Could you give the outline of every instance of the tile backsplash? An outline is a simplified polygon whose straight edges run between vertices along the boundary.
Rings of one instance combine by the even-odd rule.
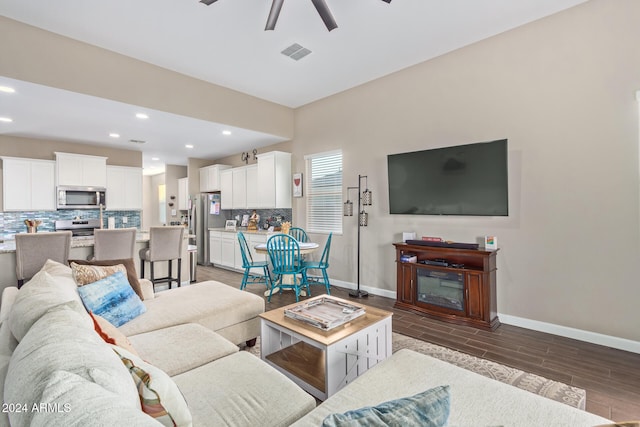
[[[95,219],[99,218],[99,209],[93,210],[69,210],[47,211],[30,211],[0,212],[0,227],[3,239],[11,239],[15,233],[27,232],[24,220],[41,220],[42,224],[38,227],[38,231],[55,231],[55,220],[61,220],[84,219]],[[140,229],[141,225],[141,211],[103,211],[103,227],[107,229],[108,218],[113,217],[115,220],[116,228],[134,227]],[[122,223],[125,217],[127,218],[127,223]]]
[[[266,220],[271,218],[282,217],[282,222],[287,221],[292,222],[292,209],[256,209],[256,213],[260,216],[259,228],[263,228]],[[254,209],[234,209],[232,210],[223,210],[225,217],[229,219],[235,219],[237,215],[242,219],[242,215],[251,215]]]

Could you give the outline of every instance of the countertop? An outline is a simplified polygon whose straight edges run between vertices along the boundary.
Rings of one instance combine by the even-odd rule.
[[[72,237],[71,242],[71,248],[89,247],[93,247],[94,243],[94,239],[93,236],[82,236],[80,237]],[[0,254],[5,253],[14,253],[16,249],[15,244],[15,240],[6,240],[0,244]],[[136,238],[136,243],[147,243],[149,240],[149,231],[142,231],[137,233]],[[195,238],[195,235],[185,234],[184,239]]]

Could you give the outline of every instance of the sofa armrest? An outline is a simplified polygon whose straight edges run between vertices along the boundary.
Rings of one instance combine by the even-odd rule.
[[[8,317],[18,292],[18,288],[14,286],[7,286],[2,292],[2,296],[0,302],[0,323],[4,322]]]
[[[143,296],[143,300],[147,300],[154,299],[155,295],[153,285],[151,281],[147,279],[140,278],[139,281]]]

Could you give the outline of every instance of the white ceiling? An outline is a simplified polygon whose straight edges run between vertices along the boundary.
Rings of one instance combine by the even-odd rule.
[[[271,5],[271,0],[220,0],[208,6],[193,0],[55,0],[1,0],[0,13],[4,16],[188,75],[293,108],[301,106],[581,3],[587,0],[392,0],[390,4],[380,0],[325,0],[339,27],[329,33],[310,0],[285,0],[275,31],[263,31]],[[94,144],[115,144],[104,134],[119,132],[124,140],[115,143],[131,148],[128,138],[149,141],[133,148],[143,150],[145,167],[151,166],[151,156],[157,156],[174,164],[186,164],[186,157],[216,158],[281,141],[278,137],[233,128],[234,145],[219,134],[227,126],[156,111],[149,112],[150,119],[143,123],[130,119],[136,107],[115,102],[6,79],[0,78],[0,85],[6,82],[19,86],[15,94],[0,94],[0,116],[15,116],[13,124],[0,123],[0,134],[59,139]],[[312,50],[311,54],[297,62],[279,53],[294,42]],[[184,150],[185,143],[194,143],[194,149]]]

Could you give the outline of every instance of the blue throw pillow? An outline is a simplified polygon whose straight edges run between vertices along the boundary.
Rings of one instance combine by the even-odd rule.
[[[391,426],[406,427],[441,427],[447,425],[450,409],[449,385],[445,385],[430,389],[412,396],[382,403],[374,407],[366,407],[341,414],[331,414],[324,419],[322,427],[387,427]]]
[[[112,324],[118,327],[133,319],[146,311],[146,308],[139,297],[133,290],[123,272],[117,272],[117,273],[92,283],[79,287],[78,291],[83,302],[87,310],[92,312],[105,318]]]

